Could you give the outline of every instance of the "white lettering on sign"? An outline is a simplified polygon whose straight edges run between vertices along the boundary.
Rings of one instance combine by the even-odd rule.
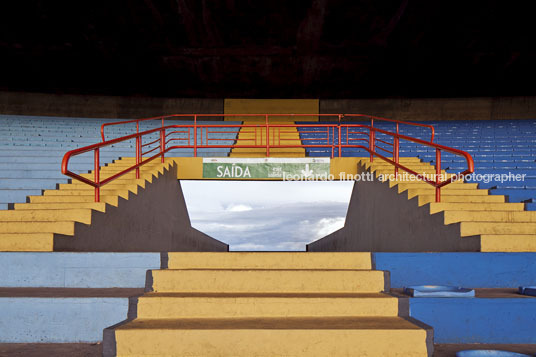
[[[243,168],[234,164],[231,166],[217,166],[217,173],[218,171],[217,177],[220,178],[251,178],[251,174],[250,173],[248,165],[244,168]]]

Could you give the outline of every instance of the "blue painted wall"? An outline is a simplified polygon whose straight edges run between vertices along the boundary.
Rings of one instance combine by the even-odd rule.
[[[42,342],[51,343],[98,342],[102,340],[103,329],[127,319],[128,307],[129,303],[128,298],[0,298],[0,343],[37,343]]]
[[[145,284],[146,271],[150,269],[159,269],[161,265],[160,253],[63,253],[53,252],[33,253],[15,252],[13,253],[0,253],[0,287],[57,287],[80,288],[143,288]]]
[[[536,344],[536,298],[410,298],[410,316],[434,327],[434,343],[489,343],[512,344],[520,343],[529,344]]]
[[[474,288],[487,288],[506,287],[515,288],[525,285],[536,285],[536,253],[373,253],[377,269],[391,271],[391,288],[400,288],[411,285],[450,285]]]

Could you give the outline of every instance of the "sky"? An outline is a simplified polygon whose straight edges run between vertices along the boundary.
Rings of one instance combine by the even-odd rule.
[[[306,244],[327,235],[343,226],[354,181],[346,182],[329,181],[297,182],[267,181],[192,181],[180,180],[193,227],[209,235],[230,245],[230,250],[291,251],[304,251]]]

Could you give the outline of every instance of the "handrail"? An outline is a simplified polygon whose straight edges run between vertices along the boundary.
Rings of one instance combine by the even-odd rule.
[[[413,175],[436,188],[435,195],[436,202],[440,202],[441,196],[441,188],[449,184],[458,180],[466,175],[474,172],[474,161],[472,157],[468,152],[416,138],[411,137],[397,133],[394,133],[370,126],[357,124],[347,124],[346,127],[353,127],[368,128],[370,131],[369,147],[352,145],[341,145],[341,147],[359,147],[369,152],[370,156],[370,162],[373,162],[374,155],[395,166],[395,176],[398,175],[399,168]],[[436,148],[436,165],[435,180],[431,180],[411,169],[399,163],[399,142],[400,138],[406,140],[430,147]],[[441,151],[449,152],[464,157],[467,162],[467,169],[460,173],[456,174],[449,179],[441,181]],[[380,154],[375,151],[375,132],[379,132],[391,136],[395,139],[393,151],[393,161],[385,156]]]
[[[344,117],[366,117],[370,118],[371,122],[371,126],[374,126],[374,120],[384,121],[388,122],[392,122],[396,123],[396,132],[398,135],[399,131],[399,124],[403,124],[413,126],[428,127],[431,131],[431,137],[430,142],[434,142],[433,141],[435,137],[435,129],[432,125],[419,123],[415,122],[411,122],[386,118],[380,117],[364,114],[345,114]]]
[[[339,118],[339,122],[343,115],[341,114],[298,114],[294,113],[286,114],[220,114],[175,114],[144,118],[106,123],[102,124],[100,129],[102,142],[106,141],[104,129],[108,126],[113,126],[134,123],[136,123],[136,132],[139,132],[139,123],[154,120],[161,120],[162,122],[161,128],[164,126],[164,120],[174,118],[179,118],[192,117],[194,120],[194,124],[197,120],[197,118],[210,117],[219,117],[223,118],[230,117],[257,117],[264,118],[285,116],[296,117],[332,117],[334,116]]]
[[[393,165],[395,175],[401,169],[436,187],[436,202],[440,202],[440,192],[441,188],[474,171],[474,161],[469,153],[432,142],[434,133],[432,129],[432,140],[428,141],[403,135],[398,132],[392,132],[369,125],[363,124],[344,124],[339,122],[335,124],[268,124],[269,114],[231,114],[227,116],[264,116],[266,121],[253,124],[197,124],[197,120],[192,124],[162,126],[139,133],[139,121],[161,119],[163,124],[164,117],[149,118],[107,124],[114,125],[137,122],[137,133],[117,138],[69,151],[63,156],[61,171],[65,175],[85,183],[95,188],[95,202],[100,201],[100,187],[131,171],[136,169],[136,178],[140,177],[140,167],[160,156],[163,163],[165,154],[170,150],[183,148],[192,149],[195,157],[199,148],[265,148],[268,157],[272,148],[330,148],[332,159],[335,155],[335,149],[338,149],[338,156],[342,157],[342,148],[358,148],[363,149],[369,153],[371,162],[378,157]],[[136,139],[136,163],[130,167],[101,180],[100,175],[100,148],[115,144],[132,139]],[[399,158],[400,140],[405,140],[434,148],[436,152],[436,172],[435,179],[431,180],[400,163]],[[440,180],[441,172],[441,151],[445,151],[464,157],[467,162],[467,170],[454,175],[448,180]],[[94,151],[94,179],[91,180],[68,170],[69,160],[73,157],[90,151]],[[311,128],[326,135],[316,139],[327,143],[310,144],[304,143],[307,139],[300,140],[300,144],[284,143],[295,139],[282,138],[280,133],[286,133],[285,128]],[[245,129],[254,134],[254,138],[235,138],[232,144],[221,144],[217,142],[230,139],[213,138],[208,135],[220,133],[223,128],[235,128],[235,131],[224,131],[238,134],[241,130]],[[142,136],[159,132],[159,138],[142,145]],[[356,131],[351,134],[366,135],[368,138],[351,138],[350,133],[350,128],[361,128],[369,131]],[[393,137],[393,143],[376,138],[376,133],[381,133]],[[210,114],[205,115],[191,114],[178,114],[166,117],[183,116],[192,116],[196,119],[200,116],[214,116]],[[376,141],[392,146],[392,151],[376,145]],[[392,160],[376,151],[380,149],[393,155]],[[368,141],[368,147],[364,145],[352,144],[351,141]],[[151,153],[158,149],[158,152],[143,160],[143,155]],[[343,143],[342,130],[346,130],[346,143]],[[176,138],[170,136],[176,134],[183,134],[188,136]],[[310,116],[314,114],[294,114],[292,116]],[[173,141],[179,141],[177,145],[167,146]],[[291,116],[286,114],[277,114],[273,116]],[[158,146],[151,149],[149,146],[158,143]],[[398,125],[407,122],[394,121]],[[192,128],[195,135],[189,135]],[[336,114],[340,120],[343,115]],[[146,146],[148,151],[142,152]],[[251,142],[244,144],[239,141]],[[351,116],[361,116],[357,114]]]

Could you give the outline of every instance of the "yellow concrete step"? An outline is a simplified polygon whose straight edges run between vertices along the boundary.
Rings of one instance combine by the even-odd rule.
[[[371,171],[375,173],[376,176],[383,175],[389,175],[394,177],[394,166],[390,168],[378,168],[376,169],[372,168]],[[419,175],[424,175],[428,177],[436,174],[435,169],[417,169],[413,171],[416,171]],[[398,179],[409,179],[417,176],[402,170],[399,170],[398,176],[399,175]],[[442,170],[441,173],[443,178],[449,178],[454,176],[454,174],[448,174]]]
[[[323,270],[330,269],[362,269],[364,270],[372,268],[372,260],[371,253],[366,252],[336,253],[328,252],[322,253],[300,252],[197,252],[170,252],[168,255],[168,269],[288,269],[319,269]]]
[[[136,159],[135,156],[130,156],[132,157],[123,157],[119,160],[114,161],[114,165],[115,163],[124,162],[135,162]],[[161,158],[155,158],[155,159],[148,163],[149,164],[157,164],[155,163],[161,164],[160,159]],[[166,157],[165,159],[165,163],[163,164],[169,164],[170,162],[169,158]],[[144,159],[148,158],[144,156]]]
[[[536,212],[532,211],[469,211],[463,210],[465,211],[445,211],[444,215],[445,219],[445,224],[448,224],[465,221],[470,222],[470,221],[485,222],[500,222],[504,223],[509,222],[515,222],[519,223],[523,222],[536,223]]]
[[[91,209],[47,209],[43,210],[0,210],[0,224],[4,224],[6,222],[13,222],[36,221],[47,222],[64,221],[66,220],[79,222],[87,224],[91,224],[91,219],[92,213]]]
[[[145,188],[147,181],[139,180],[140,182],[137,183],[132,181],[128,181],[124,183],[116,183],[116,180],[101,187],[101,190],[116,190],[127,189],[132,190],[136,188],[136,187],[140,187]],[[94,187],[84,183],[80,182],[74,184],[59,184],[59,190],[63,191],[64,190],[89,190],[94,191]]]
[[[498,195],[489,195],[485,196],[481,195],[474,196],[470,195],[447,195],[442,192],[441,197],[441,201],[446,203],[450,202],[467,203],[502,203],[505,201],[504,196]],[[419,206],[421,206],[428,203],[435,202],[435,193],[430,195],[422,195],[418,196],[418,202]]]
[[[423,163],[420,158],[416,157],[400,157],[399,160],[400,163]],[[382,160],[382,159],[375,157],[373,163],[376,164],[390,164],[387,162]],[[370,163],[370,161],[369,157],[364,157],[359,159],[359,162],[362,164]]]
[[[475,203],[463,202],[446,202],[444,201],[439,203],[433,202],[430,203],[430,213],[433,214],[438,212],[451,210],[460,211],[481,211],[524,211],[524,203],[483,203],[479,202]]]
[[[159,159],[155,159],[151,161],[146,163],[140,167],[140,169],[155,168],[161,167],[166,168],[167,168],[172,164],[172,160],[168,159],[167,158],[165,163],[161,163]],[[105,167],[109,168],[121,166],[132,166],[135,162],[135,158],[124,158],[126,159],[119,160],[112,163],[107,164]],[[146,159],[146,157],[143,158]]]
[[[238,153],[232,153],[231,152],[230,157],[255,158],[267,157],[266,156],[266,154],[261,153],[249,152],[251,153],[245,152],[242,152]],[[290,158],[299,157],[305,157],[305,156],[304,152],[303,154],[295,152],[282,152],[276,153],[270,152],[269,158],[270,157],[286,157]]]
[[[137,314],[138,318],[149,319],[164,318],[168,319],[189,318],[232,318],[255,317],[303,317],[326,316],[335,317],[364,316],[398,316],[398,299],[383,293],[341,294],[224,294],[215,294],[155,293],[149,293],[139,298]]]
[[[471,190],[465,189],[459,189],[451,188],[449,189],[441,189],[441,197],[451,195],[449,196],[456,195],[479,196],[488,196],[488,190],[475,189]],[[408,194],[408,198],[412,198],[419,195],[435,195],[435,188],[429,185],[429,188],[411,189],[407,190]]]
[[[433,166],[429,164],[424,163],[406,162],[398,162],[401,164],[408,167],[410,169],[415,170],[415,171],[432,169],[435,170],[435,166]],[[383,170],[389,169],[393,169],[396,167],[390,163],[384,162],[380,163],[364,163],[367,169],[376,170],[380,169]]]
[[[408,189],[414,187],[410,185],[425,185],[421,187],[434,187],[429,184],[418,179],[415,179],[410,181],[406,180],[388,180],[389,187],[400,186]],[[447,189],[470,189],[465,185],[476,185],[471,188],[476,189],[477,188],[476,184],[469,184],[465,183],[461,180],[457,180],[450,183],[446,186],[442,188],[442,190]]]
[[[54,233],[0,233],[0,251],[53,251],[53,241]]]
[[[115,332],[117,356],[147,356],[151,355],[184,356],[226,356],[245,357],[302,356],[307,357],[324,356],[390,356],[423,357],[428,355],[426,342],[427,331],[400,317],[372,317],[320,318],[284,318],[204,319],[138,319],[117,328]]]
[[[379,292],[384,291],[386,283],[385,273],[381,271],[358,270],[231,270],[152,270],[152,277],[153,281],[152,286],[153,291],[158,292],[225,292],[238,293],[242,292],[271,293],[275,292],[296,293],[340,293]]]
[[[136,182],[137,180],[135,177],[135,172],[131,172],[117,178],[112,181],[112,183],[119,182]],[[150,172],[146,173],[141,172],[139,180],[145,180],[151,182],[153,178],[157,176],[158,172],[154,173]],[[80,175],[93,181],[94,177],[93,172],[89,174],[82,174]],[[104,175],[101,171],[101,177],[100,175],[101,181],[105,179],[112,176],[112,174],[108,174]],[[84,184],[79,181],[73,180],[73,184]]]
[[[19,221],[15,222],[1,222],[0,227],[0,233],[53,233],[69,235],[73,235],[75,222],[73,221],[57,221],[53,222],[39,221]]]
[[[95,203],[97,202],[90,203],[92,202],[82,203],[84,202],[66,203],[59,202],[57,203],[20,203],[14,204],[14,208],[16,211],[27,210],[56,210],[75,209],[79,209],[86,208],[94,210],[101,212],[105,212],[106,208],[106,203],[102,202]]]
[[[411,182],[399,183],[396,185],[399,193],[412,189],[428,189],[435,190],[435,188],[428,183],[416,181],[417,182]],[[455,190],[474,190],[478,189],[478,184],[474,183],[464,183],[461,181],[457,181],[441,188],[442,192],[446,191]],[[394,187],[395,185],[389,186]]]
[[[249,153],[251,152],[264,153],[265,153],[267,148],[263,147],[261,148],[233,148],[231,154],[238,153]],[[278,148],[270,147],[269,149],[270,153],[284,152],[295,153],[303,153],[303,149],[299,148]]]
[[[485,234],[480,236],[481,246],[481,252],[536,252],[536,234]]]
[[[28,196],[31,203],[94,203],[94,195],[88,195],[59,195],[37,196]],[[100,202],[110,204],[114,206],[118,206],[119,196],[115,195],[100,195]]]
[[[504,235],[512,234],[516,235],[521,234],[531,235],[536,233],[536,223],[512,223],[490,222],[461,222],[460,225],[461,236],[463,237],[467,236],[482,235],[491,235],[495,234]]]
[[[89,196],[94,197],[94,191],[90,190],[45,190],[44,196]],[[130,192],[137,194],[137,188],[114,190],[110,190],[103,187],[100,191],[102,195],[114,195],[119,196],[127,199]]]
[[[101,167],[100,172],[104,175],[108,174],[110,176],[131,167],[133,165],[130,163],[126,163],[122,162],[117,164],[110,166]],[[167,168],[160,164],[146,164],[140,167],[140,174],[148,174],[157,172],[162,173]],[[135,169],[124,174],[126,175],[134,173],[135,175]]]

